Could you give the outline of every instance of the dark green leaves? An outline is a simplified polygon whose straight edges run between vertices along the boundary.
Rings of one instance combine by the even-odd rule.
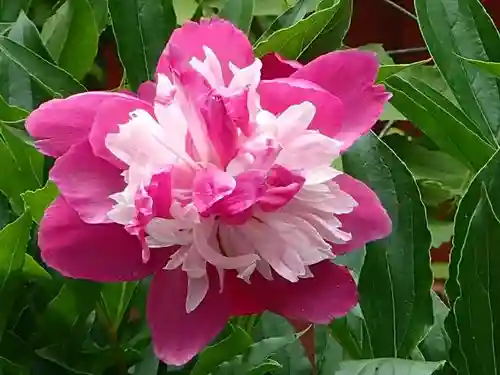
[[[500,130],[500,89],[499,84],[494,77],[481,74],[477,68],[463,60],[459,55],[469,59],[500,61],[500,36],[493,22],[486,12],[479,0],[415,0],[415,5],[422,33],[435,62],[464,112],[478,125],[483,139],[493,145],[497,145],[497,140]]]
[[[270,52],[276,52],[290,59],[298,59],[312,44],[312,43],[324,33],[330,35],[331,47],[332,49],[336,48],[335,41],[330,34],[332,30],[338,22],[335,16],[345,2],[344,0],[324,0],[319,4],[320,9],[306,18],[289,27],[277,31],[264,40],[258,43],[255,47],[255,52],[258,57]]]
[[[437,370],[443,367],[444,362],[423,362],[395,359],[373,359],[375,360],[355,361],[349,361],[341,363],[341,370],[336,372],[335,375],[401,375],[405,374],[412,375],[432,375]]]
[[[374,356],[379,357],[398,357],[405,358],[409,356],[433,323],[432,299],[430,293],[432,274],[429,263],[429,252],[431,237],[427,226],[425,209],[421,201],[417,186],[409,171],[395,154],[373,134],[368,134],[355,143],[343,157],[344,171],[362,181],[374,190],[391,217],[393,224],[393,232],[388,238],[368,244],[365,260],[359,281],[360,304],[369,334]]]
[[[41,36],[52,56],[61,68],[64,69],[78,79],[81,80],[91,67],[97,52],[98,39],[99,35],[93,10],[88,0],[67,0],[45,24],[43,28]]]
[[[115,35],[117,40],[119,56],[124,66],[128,82],[132,90],[136,90],[141,83],[154,78],[157,62],[176,23],[176,19],[171,0],[109,0],[109,10]]]
[[[460,204],[456,220],[453,256],[449,282],[447,288],[452,304],[453,315],[447,320],[447,328],[452,340],[452,361],[460,375],[464,374],[479,375],[494,374],[498,372],[497,361],[500,356],[499,350],[495,343],[500,339],[500,331],[498,320],[500,313],[500,302],[498,291],[500,280],[497,270],[500,263],[500,254],[497,250],[500,239],[500,197],[498,193],[500,186],[500,153],[498,152],[476,177]]]
[[[238,28],[248,34],[253,17],[254,5],[254,0],[231,0],[226,2],[224,6],[221,10],[218,15],[222,18],[226,19],[232,22]]]
[[[25,254],[28,242],[30,237],[31,221],[30,215],[25,213],[18,219],[0,231],[0,299],[2,302],[0,310],[0,341],[9,315],[22,283],[22,271],[25,260]]]

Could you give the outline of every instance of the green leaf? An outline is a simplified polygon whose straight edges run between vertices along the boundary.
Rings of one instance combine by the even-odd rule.
[[[246,33],[249,32],[253,17],[254,5],[254,0],[230,0],[232,1],[227,1],[223,8],[222,8],[218,14],[220,17],[230,21],[238,28]]]
[[[307,48],[301,56],[301,60],[308,62],[319,56],[338,49],[341,48],[344,39],[350,26],[353,7],[353,0],[340,0],[339,6],[326,28],[320,33],[317,36]],[[327,2],[320,3],[320,8],[325,9]]]
[[[442,244],[451,240],[453,234],[454,226],[453,222],[432,220],[429,220],[429,229],[432,235],[432,247],[439,248]]]
[[[481,61],[472,59],[470,59],[462,58],[466,61],[478,67],[482,70],[491,74],[499,78],[500,78],[500,63],[496,62]]]
[[[43,27],[41,35],[42,39],[55,60],[61,68],[73,75],[76,79],[81,80],[90,69],[93,64],[97,51],[99,35],[93,10],[88,0],[67,0],[57,11],[53,16],[46,21]]]
[[[433,299],[434,317],[435,323],[425,338],[419,345],[419,349],[427,361],[443,361],[449,358],[448,354],[451,343],[445,329],[445,320],[448,314],[449,309],[442,301],[436,293],[432,293]]]
[[[31,0],[18,0],[14,1],[10,0],[0,0],[0,22],[14,22],[22,11],[27,11],[30,4]]]
[[[100,35],[104,31],[107,26],[108,22],[108,0],[89,0],[90,5],[93,11],[94,17],[98,32]]]
[[[25,280],[34,281],[38,281],[47,282],[52,280],[51,275],[35,260],[34,260],[32,256],[28,254],[25,254],[25,259],[22,270],[22,273]]]
[[[423,132],[443,151],[451,155],[474,171],[479,170],[492,155],[493,149],[471,130],[470,120],[444,96],[422,81],[415,79],[406,80],[394,75],[385,82],[393,95],[391,103],[416,126]]]
[[[347,316],[335,320],[329,325],[333,336],[342,346],[352,359],[356,359],[373,358],[373,350],[371,347],[370,339],[365,320],[362,316],[359,316],[352,312],[350,312]]]
[[[257,16],[277,16],[281,14],[294,5],[298,0],[255,0],[255,7],[254,14]]]
[[[117,331],[128,308],[137,286],[137,282],[124,282],[122,283],[111,283],[103,284],[101,291],[101,298],[106,315],[114,331]]]
[[[124,66],[128,82],[132,90],[136,91],[141,83],[153,79],[158,60],[176,24],[176,18],[171,0],[109,0],[109,10],[113,27],[117,42],[119,56]]]
[[[152,345],[150,345],[146,350],[143,356],[143,360],[134,366],[135,367],[132,375],[150,375],[157,374],[158,369],[159,365],[159,359],[154,353]]]
[[[83,91],[85,91],[85,87],[80,84],[76,79],[63,70],[52,64],[24,46],[4,36],[0,36],[0,52],[13,63],[30,76],[51,93],[55,97],[62,97]]]
[[[207,347],[201,352],[193,369],[190,373],[190,375],[207,375],[213,372],[221,363],[229,361],[238,355],[242,354],[251,346],[253,342],[252,338],[241,328],[237,326],[232,327],[232,333],[227,338],[212,346]]]
[[[248,375],[265,375],[271,373],[275,374],[278,371],[283,367],[281,364],[271,359],[268,359],[259,365],[249,371],[248,370]]]
[[[324,8],[314,13],[290,27],[279,30],[271,35],[266,39],[258,43],[254,48],[255,54],[259,57],[271,52],[276,52],[287,58],[296,59],[302,55],[302,54],[321,33],[329,29],[336,13],[340,9],[341,0],[323,0],[321,4],[324,4]]]
[[[341,370],[336,372],[335,375],[400,375],[404,374],[413,375],[430,375],[444,366],[444,362],[424,362],[390,358],[380,358],[382,359],[377,359],[358,361],[348,361],[341,363]]]
[[[45,211],[48,207],[55,199],[58,195],[58,190],[56,185],[50,181],[47,181],[46,185],[42,188],[38,189],[34,191],[27,191],[22,194],[22,198],[30,212],[34,221],[39,224],[43,216]]]
[[[367,327],[375,357],[408,357],[426,334],[433,323],[432,301],[430,291],[433,279],[430,264],[430,251],[431,236],[427,226],[426,214],[416,183],[408,169],[386,144],[371,133],[358,140],[343,157],[344,171],[368,185],[374,190],[392,219],[393,231],[389,237],[366,245],[366,255],[359,281],[360,304]]]
[[[0,174],[0,189],[9,199],[14,210],[20,214],[23,210],[24,205],[20,195],[27,190],[35,190],[40,187],[42,183],[44,160],[43,156],[35,149],[31,146],[25,143],[15,136],[4,126],[0,124],[0,160],[2,160],[2,174]]]
[[[199,8],[199,5],[196,0],[172,0],[173,6],[177,21],[177,24],[181,25],[185,22],[192,19],[195,14]]]
[[[31,219],[26,212],[14,222],[8,225],[0,231],[0,299],[2,302],[2,306],[0,310],[0,341],[13,305],[17,295],[19,295],[22,284],[22,271],[25,260],[25,255],[29,239],[30,239]]]
[[[377,83],[381,83],[385,81],[389,78],[407,69],[417,66],[423,65],[431,61],[431,58],[426,60],[418,61],[413,63],[407,64],[388,64],[380,66],[377,78]]]
[[[22,108],[8,104],[0,95],[0,121],[7,123],[12,123],[24,120],[28,116],[29,112]]]
[[[498,145],[497,140],[500,130],[500,89],[499,82],[492,76],[481,74],[477,69],[458,56],[478,60],[500,61],[500,36],[493,22],[479,0],[415,0],[415,5],[420,27],[429,51],[464,112],[478,125],[482,138],[492,145]]]
[[[500,239],[500,223],[498,215],[500,207],[500,196],[498,192],[500,185],[500,152],[497,152],[489,162],[474,179],[468,191],[460,203],[456,218],[452,257],[450,268],[450,279],[445,288],[449,294],[453,313],[446,321],[446,327],[452,341],[451,359],[459,374],[490,374],[498,372],[496,361],[499,356],[498,350],[494,344],[500,333],[496,319],[500,311],[500,300],[497,293],[500,279],[495,271],[500,263],[499,254],[496,250]]]

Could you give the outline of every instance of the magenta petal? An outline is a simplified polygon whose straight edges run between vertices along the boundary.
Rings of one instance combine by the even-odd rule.
[[[66,277],[87,279],[102,282],[113,282],[139,280],[153,273],[164,266],[170,254],[168,250],[154,249],[151,253],[151,257],[148,263],[144,264],[142,260],[142,250],[141,245],[137,237],[129,235],[123,227],[117,224],[85,224],[63,198],[59,197],[47,210],[41,222],[38,241],[43,261]]]
[[[322,87],[340,99],[344,106],[344,119],[341,132],[334,137],[344,142],[344,149],[348,148],[354,141],[369,130],[379,118],[386,102],[391,98],[382,85],[375,85],[379,64],[375,54],[371,52],[365,52],[357,50],[346,50],[333,52],[322,56],[314,60],[295,73],[290,77],[310,81]]]
[[[316,107],[316,113],[309,128],[317,130],[330,137],[337,138],[338,133],[341,132],[344,115],[344,110],[342,102],[337,98],[318,86],[306,81],[295,79],[276,79],[278,80],[265,81],[261,82],[258,90],[260,95],[261,104],[263,108],[275,114],[279,114],[285,111],[289,106],[299,104],[306,101],[311,102]]]
[[[269,53],[261,58],[262,63],[261,78],[264,80],[268,80],[280,78],[284,78],[288,77],[294,73],[303,66],[303,65],[296,61],[288,60],[283,59],[279,54],[275,53]]]
[[[261,298],[259,298],[259,292],[249,284],[248,284],[240,278],[238,278],[236,273],[232,271],[226,271],[224,282],[224,289],[230,297],[231,309],[231,316],[235,316],[259,314],[265,311],[266,308]]]
[[[150,287],[147,306],[147,313],[148,321],[152,334],[152,339],[155,353],[163,362],[174,365],[184,365],[213,340],[226,324],[229,317],[229,305],[225,294],[219,294],[218,280],[214,277],[210,277],[210,286],[207,294],[199,306],[193,311],[188,314],[186,310],[187,280],[186,273],[179,268],[174,270],[158,272],[154,277]]]
[[[254,59],[252,47],[245,34],[233,26],[230,22],[221,19],[213,18],[209,20],[203,18],[199,23],[193,22],[187,22],[180,28],[174,31],[170,38],[167,47],[160,58],[156,73],[164,74],[169,76],[172,68],[180,72],[190,68],[189,61],[194,57],[202,61],[206,58],[203,50],[203,46],[210,48],[215,54],[219,60],[223,70],[223,75],[227,85],[232,76],[229,66],[230,62],[241,68],[245,67],[253,63]]]
[[[154,114],[153,107],[148,103],[135,97],[129,96],[122,96],[107,101],[101,105],[95,119],[94,124],[89,135],[89,141],[92,147],[94,154],[106,160],[119,168],[124,169],[129,167],[120,160],[106,147],[105,140],[107,135],[111,133],[118,133],[119,129],[119,125],[126,124],[130,119],[130,113],[140,109],[145,111],[152,115]]]
[[[268,173],[266,181],[268,188],[264,195],[259,200],[259,206],[264,211],[274,211],[282,207],[288,203],[302,187],[305,181],[305,178],[279,165],[274,165]]]
[[[101,104],[107,100],[112,98],[125,96],[124,94],[105,92],[90,92],[75,95],[65,99],[55,99],[43,104],[37,109],[30,114],[26,121],[26,128],[32,137],[36,139],[36,145],[42,152],[50,156],[58,157],[66,153],[71,146],[80,142],[87,138],[92,126],[97,112]]]
[[[252,280],[252,284],[264,299],[267,309],[291,319],[296,319],[318,324],[328,324],[335,318],[346,315],[358,302],[357,290],[356,285],[349,271],[344,267],[335,264],[327,260],[310,267],[314,277],[301,279],[295,284],[275,275],[274,280],[268,281],[259,276]]]
[[[345,174],[341,174],[332,180],[339,184],[341,190],[347,193],[355,199],[358,205],[352,213],[337,216],[342,223],[341,230],[352,234],[352,238],[348,243],[341,245],[337,244],[333,245],[333,251],[337,254],[342,254],[360,248],[370,241],[381,239],[389,235],[392,230],[392,225],[391,220],[375,193],[367,186],[361,182]]]
[[[141,84],[138,89],[138,95],[140,99],[146,102],[153,104],[155,100],[156,94],[156,83],[152,81],[148,81]]]
[[[235,179],[228,173],[211,166],[207,168],[197,171],[193,183],[193,202],[200,213],[203,213],[210,209],[214,204],[232,192],[236,185]]]
[[[125,183],[124,179],[121,175],[121,170],[104,160],[94,155],[88,142],[86,141],[72,147],[66,154],[56,160],[56,162],[50,173],[50,178],[57,186],[61,194],[70,206],[77,211],[83,221],[90,223],[99,223],[108,221],[107,214],[111,209],[114,203],[114,201],[108,197],[125,189]]]

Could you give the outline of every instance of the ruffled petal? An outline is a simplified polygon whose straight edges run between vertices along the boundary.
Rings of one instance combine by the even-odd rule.
[[[95,156],[88,141],[83,142],[74,146],[65,154],[56,160],[54,167],[50,170],[50,178],[57,186],[61,194],[69,205],[78,213],[83,221],[89,223],[96,223],[109,222],[107,214],[115,203],[110,197],[110,195],[123,191],[126,185],[120,169],[109,163],[105,160]]]
[[[122,226],[115,224],[88,224],[83,222],[76,213],[63,198],[59,197],[47,210],[41,222],[38,239],[42,258],[48,265],[67,277],[93,280],[99,282],[115,282],[139,280],[150,275],[164,266],[171,252],[165,249],[154,249],[151,253],[151,257],[147,264],[143,262],[141,245],[137,237],[129,235]]]
[[[193,22],[187,22],[180,28],[174,31],[165,50],[160,58],[156,73],[164,74],[170,77],[172,69],[181,72],[189,68],[189,63],[193,57],[203,61],[205,58],[204,46],[210,48],[215,54],[221,65],[225,84],[228,85],[233,75],[229,67],[230,62],[240,68],[253,64],[254,58],[252,47],[244,33],[233,26],[230,22],[215,18],[209,20],[203,19],[199,23]]]
[[[283,59],[279,54],[275,53],[269,53],[262,57],[262,67],[261,76],[263,80],[268,80],[280,78],[284,78],[288,77],[294,73],[303,66],[303,65],[296,61]]]
[[[32,137],[36,139],[36,144],[40,151],[49,156],[58,157],[67,152],[72,145],[79,143],[87,138],[92,127],[96,115],[101,105],[110,99],[124,97],[128,96],[125,94],[106,92],[90,92],[75,95],[65,99],[54,99],[43,104],[37,109],[30,114],[26,121],[26,128]]]
[[[186,312],[186,301],[188,285],[187,274],[180,269],[170,271],[162,271],[156,274],[151,284],[148,298],[147,311],[148,322],[151,329],[154,348],[156,354],[163,362],[174,365],[183,365],[193,358],[196,354],[209,344],[225,326],[229,317],[229,302],[225,294],[220,294],[216,278],[211,272],[209,289],[203,300],[195,310],[189,313]]]
[[[333,181],[337,183],[342,191],[347,193],[357,202],[358,206],[349,214],[337,215],[342,224],[341,230],[352,234],[352,239],[345,244],[334,244],[333,251],[337,254],[342,254],[360,248],[367,243],[373,241],[384,238],[390,234],[392,230],[392,225],[391,220],[375,193],[367,186],[361,182],[345,174],[336,177]]]
[[[375,85],[379,64],[375,54],[371,52],[367,52],[356,50],[346,50],[333,52],[322,56],[314,60],[293,74],[291,78],[308,80],[320,86],[341,100],[344,107],[344,116],[340,133],[326,124],[320,130],[325,134],[344,142],[344,149],[348,148],[354,141],[369,130],[379,118],[386,102],[390,99],[390,93],[386,92],[382,85]]]
[[[328,324],[335,318],[346,315],[358,302],[356,285],[348,270],[329,261],[329,259],[310,267],[314,277],[301,279],[297,282],[290,282],[280,277],[275,277],[273,281],[268,281],[257,275],[251,279],[253,286],[265,303],[267,309],[271,311],[291,319],[296,319],[318,324]]]

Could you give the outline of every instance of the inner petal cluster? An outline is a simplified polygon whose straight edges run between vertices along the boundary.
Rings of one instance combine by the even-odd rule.
[[[173,253],[164,269],[171,270],[181,267],[188,277],[187,312],[193,311],[203,300],[209,288],[207,270],[209,264],[219,271],[220,288],[224,288],[224,270],[235,270],[240,278],[250,283],[255,272],[270,280],[277,276],[295,282],[302,278],[314,277],[309,266],[333,257],[332,244],[343,244],[351,240],[351,234],[342,230],[342,223],[338,216],[350,213],[358,203],[331,180],[341,173],[330,166],[332,160],[338,156],[342,147],[341,143],[309,128],[316,114],[315,105],[307,101],[296,103],[280,113],[273,113],[261,106],[258,89],[262,63],[258,60],[246,67],[229,66],[233,76],[230,82],[224,82],[221,64],[211,49],[204,47],[205,57],[203,61],[192,58],[189,72],[172,72],[171,76],[159,75],[153,114],[142,110],[131,113],[129,121],[119,126],[119,132],[106,136],[106,148],[129,168],[122,174],[127,185],[125,189],[110,196],[116,203],[108,214],[109,219],[124,226],[130,233],[138,236],[143,243],[143,261],[148,262],[150,252],[157,248],[174,247]],[[158,208],[167,200],[170,204],[167,212]],[[157,180],[168,181],[158,190]]]

